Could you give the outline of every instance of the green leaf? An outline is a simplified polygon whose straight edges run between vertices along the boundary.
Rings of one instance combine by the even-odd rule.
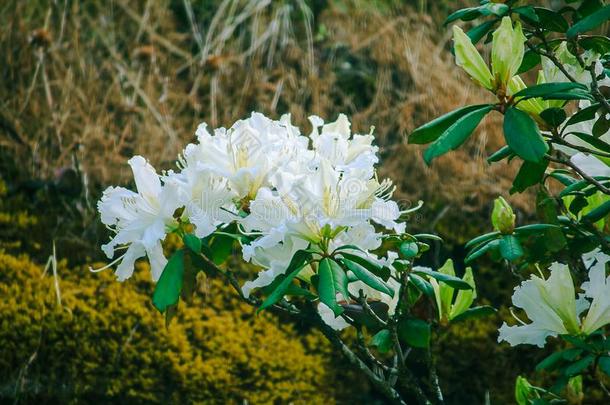
[[[408,138],[408,143],[413,144],[427,144],[437,139],[452,125],[460,118],[469,113],[477,110],[487,105],[474,105],[460,108],[435,119],[415,129]]]
[[[376,333],[373,337],[371,341],[371,345],[376,347],[380,353],[387,353],[391,348],[393,343],[391,333],[388,329],[383,329]]]
[[[508,5],[500,3],[495,3],[487,3],[479,7],[481,14],[485,16],[494,15],[501,17],[504,16],[509,9]]]
[[[610,6],[603,7],[605,8],[600,9],[584,18],[572,26],[567,32],[567,38],[573,38],[582,33],[590,31],[596,28],[602,24],[610,19]]]
[[[585,222],[594,223],[606,217],[610,211],[610,201],[606,201],[582,217],[582,220]]]
[[[550,369],[555,366],[560,362],[564,361],[563,356],[563,351],[559,351],[551,354],[537,364],[535,368],[536,371],[540,371]],[[575,349],[580,350],[581,349]]]
[[[477,44],[494,26],[498,22],[497,18],[496,20],[492,20],[484,22],[476,26],[469,30],[466,34],[471,40],[472,44]]]
[[[394,296],[394,291],[380,278],[376,276],[365,268],[357,263],[354,262],[347,259],[343,259],[342,261],[348,269],[352,271],[357,277],[360,280],[369,286],[376,290],[386,294],[392,297]]]
[[[342,275],[336,271],[332,265],[334,262],[327,258],[323,258],[320,263],[318,270],[319,279],[318,286],[320,301],[329,307],[337,317],[342,314],[343,308],[336,302],[336,296],[338,292],[343,295],[345,290],[347,289],[347,283],[348,281],[344,271],[339,266],[339,269]],[[349,298],[349,295],[344,298]]]
[[[501,233],[497,231],[496,231],[481,235],[467,242],[464,247],[467,249],[469,249],[480,244],[491,241],[491,240],[496,239],[501,235]]]
[[[399,247],[399,253],[403,259],[411,259],[417,256],[419,250],[418,246],[416,242],[408,241],[404,241]]]
[[[553,82],[549,83],[543,83],[527,87],[514,94],[515,99],[522,99],[550,96],[556,93],[563,93],[575,90],[582,90],[586,91],[588,90],[586,86],[580,83],[564,82]]]
[[[500,252],[503,258],[509,261],[513,261],[519,258],[524,254],[523,250],[519,241],[515,236],[511,235],[506,235],[502,237],[499,243]]]
[[[421,233],[423,234],[418,234],[412,235],[417,239],[427,239],[443,242],[443,240],[440,236],[433,234],[427,234]]]
[[[447,17],[443,24],[446,25],[454,21],[459,20],[468,21],[472,20],[476,18],[481,14],[478,7],[469,7],[471,8],[466,8],[458,10],[451,14]]]
[[[569,27],[568,23],[562,15],[551,10],[544,8],[539,7],[535,7],[536,14],[539,18],[539,26],[540,26],[550,31],[563,33],[567,31]]]
[[[579,374],[583,371],[590,365],[592,364],[596,357],[592,354],[590,354],[573,363],[564,370],[564,374],[567,376],[573,376]]]
[[[358,264],[365,268],[375,275],[380,277],[386,282],[390,276],[390,270],[381,266],[376,263],[370,261],[360,256],[344,252],[340,252],[342,257]]]
[[[540,162],[548,150],[548,145],[544,140],[534,120],[526,113],[512,107],[505,112],[504,123],[504,134],[507,143],[514,152],[524,160],[532,162]]]
[[[497,162],[512,155],[514,155],[514,153],[511,148],[507,145],[506,145],[500,149],[487,158],[487,163],[492,163]]]
[[[193,259],[194,253],[190,251],[185,251],[183,258],[184,266],[183,284],[181,291],[181,298],[189,303],[195,290],[196,285],[196,281],[197,275],[202,268],[196,266]]]
[[[591,184],[586,180],[580,180],[568,186],[563,190],[559,193],[559,197],[564,197],[571,194],[576,193],[582,190]],[[602,176],[593,176],[592,178],[604,184],[610,179],[610,177]]]
[[[566,126],[572,125],[577,123],[591,120],[596,118],[596,112],[600,107],[600,103],[595,103],[580,110],[571,116],[566,123]]]
[[[430,325],[426,322],[420,319],[414,318],[404,318],[399,321],[397,329],[398,335],[400,339],[409,345],[416,348],[425,348],[429,347],[430,341]]]
[[[409,276],[409,280],[417,289],[430,298],[434,298],[434,290],[431,284],[427,280],[412,272]]]
[[[592,51],[601,55],[603,55],[610,52],[610,38],[603,36],[590,36],[586,37],[581,37],[578,42],[584,49]]]
[[[592,135],[599,138],[610,130],[610,119],[606,118],[606,114],[602,114],[595,122],[592,129]]]
[[[522,7],[517,7],[512,10],[513,12],[518,14],[531,22],[539,22],[539,18],[535,11],[535,9],[531,6],[520,6]]]
[[[600,150],[605,152],[610,153],[610,144],[607,143],[599,138],[585,133],[579,132],[570,132],[570,133],[592,146]]]
[[[485,115],[493,109],[493,105],[484,105],[475,110],[469,112],[461,117],[448,128],[442,134],[424,153],[424,160],[429,165],[433,159],[459,147],[468,138],[478,125]]]
[[[547,122],[547,123],[553,127],[557,127],[566,120],[566,115],[565,111],[561,108],[550,108],[545,110],[540,113],[541,118]]]
[[[578,181],[574,178],[564,173],[557,171],[559,170],[554,170],[549,176],[554,178],[564,185],[564,186],[568,186]]]
[[[427,269],[423,268],[413,269],[413,273],[421,275],[421,274],[426,275],[444,283],[448,285],[453,288],[463,290],[472,289],[472,286],[467,282],[457,277]]]
[[[606,375],[610,376],[610,357],[606,356],[601,356],[598,361],[598,365],[601,371],[605,373]]]
[[[543,180],[546,169],[548,165],[548,161],[544,161],[540,163],[536,163],[527,161],[524,161],[513,182],[512,188],[510,190],[511,195],[516,192],[520,193],[524,191],[528,188],[539,183]]]
[[[479,306],[471,308],[454,317],[451,321],[456,322],[463,321],[469,319],[474,319],[488,316],[493,314],[497,312],[497,310],[490,306],[487,305],[483,306]]]
[[[227,233],[215,233],[211,235],[209,244],[209,248],[211,253],[210,259],[217,265],[223,264],[228,258],[232,254],[232,250],[235,240],[235,236]]]
[[[499,239],[494,239],[477,247],[477,248],[470,252],[465,259],[465,263],[468,264],[482,256],[486,253],[491,251],[492,252],[499,248]]]
[[[202,248],[202,244],[201,239],[192,234],[185,234],[183,238],[184,243],[189,249],[195,253],[199,254],[201,252]]]
[[[292,283],[293,280],[311,259],[311,253],[302,250],[298,250],[294,255],[285,273],[285,277],[283,279],[275,289],[265,300],[257,311],[257,313],[273,305],[283,298]]]
[[[541,63],[541,58],[540,54],[530,49],[525,52],[522,62],[516,74],[521,74],[530,70]]]
[[[155,290],[153,294],[153,304],[162,313],[170,306],[177,304],[179,299],[183,283],[184,263],[184,250],[180,249],[173,254],[167,263],[155,287]]]
[[[561,229],[561,227],[557,225],[553,224],[531,224],[529,225],[525,225],[514,229],[514,233],[520,236],[524,236],[532,234],[537,234],[545,231],[549,229]]]

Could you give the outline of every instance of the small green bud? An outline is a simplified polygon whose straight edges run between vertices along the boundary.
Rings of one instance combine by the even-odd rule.
[[[502,197],[498,197],[494,202],[494,206],[491,218],[492,224],[495,230],[499,231],[503,234],[510,234],[513,232],[515,225],[515,215],[512,209],[506,200]]]
[[[515,387],[515,400],[518,405],[528,405],[532,403],[534,399],[539,399],[540,396],[535,386],[531,385],[525,377],[518,376],[516,380]]]
[[[453,27],[453,36],[456,64],[465,70],[468,74],[475,82],[489,90],[492,90],[492,81],[493,77],[487,65],[469,38],[459,26],[455,25]]]
[[[523,33],[520,22],[516,23],[514,29],[510,17],[503,17],[502,21],[500,25],[493,34],[491,61],[493,78],[496,89],[506,89],[510,80],[517,72],[522,62],[524,54],[524,45],[526,38]]]

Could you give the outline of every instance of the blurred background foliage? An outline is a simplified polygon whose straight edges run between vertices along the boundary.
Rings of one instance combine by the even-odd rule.
[[[424,209],[410,219],[411,230],[439,233],[447,243],[434,247],[425,264],[440,265],[446,257],[463,258],[462,243],[487,229],[492,199],[510,187],[516,167],[486,164],[485,157],[501,145],[498,122],[488,118],[468,146],[439,159],[431,169],[424,166],[419,146],[406,146],[405,136],[415,127],[458,106],[479,102],[489,97],[471,83],[451,61],[449,32],[441,26],[446,15],[469,1],[329,0],[144,0],[132,1],[7,0],[0,4],[0,267],[0,401],[95,402],[316,403],[355,403],[380,401],[361,377],[353,373],[318,333],[267,314],[257,315],[234,299],[228,289],[213,280],[201,280],[199,293],[190,305],[182,305],[178,318],[168,328],[150,303],[151,284],[143,262],[135,278],[119,285],[110,272],[90,274],[86,267],[104,260],[98,247],[108,236],[95,216],[95,201],[108,184],[125,184],[130,175],[125,161],[134,154],[146,155],[158,169],[168,169],[202,120],[213,126],[229,125],[255,109],[276,118],[289,111],[295,123],[308,130],[307,116],[314,113],[332,121],[341,111],[351,116],[354,130],[367,133],[373,124],[382,155],[381,176],[393,178],[397,186],[396,197],[406,208],[424,199]],[[501,308],[500,315],[437,332],[441,380],[450,404],[481,403],[488,394],[493,403],[512,403],[514,377],[527,372],[544,353],[496,344],[497,329],[516,280],[507,269],[483,263],[474,268],[480,298]],[[511,201],[522,222],[530,215],[531,194],[512,196]]]

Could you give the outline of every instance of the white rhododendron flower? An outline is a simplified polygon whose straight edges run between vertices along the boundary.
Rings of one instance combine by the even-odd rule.
[[[136,184],[137,192],[119,187],[110,187],[104,191],[103,195],[98,205],[102,223],[109,227],[115,234],[110,242],[101,247],[108,258],[112,258],[119,247],[127,246],[127,250],[116,262],[121,261],[115,273],[121,282],[132,275],[135,260],[146,255],[150,261],[153,280],[157,281],[167,261],[163,254],[161,242],[165,237],[167,229],[176,225],[176,221],[173,217],[174,212],[179,206],[175,189],[162,185],[159,177],[152,166],[142,156],[135,156],[129,160]]]
[[[347,116],[341,114],[335,122],[326,123],[316,115],[309,118],[313,128],[309,136],[303,136],[297,127],[291,126],[289,114],[276,121],[253,112],[250,118],[238,121],[228,129],[222,128],[210,131],[204,123],[197,128],[197,142],[186,146],[178,161],[178,170],[165,172],[162,177],[140,156],[130,159],[136,181],[137,192],[121,188],[108,188],[98,206],[102,219],[116,234],[110,243],[103,247],[109,258],[113,256],[115,247],[128,247],[116,272],[121,281],[132,275],[135,260],[146,255],[151,263],[154,280],[158,280],[166,263],[161,244],[167,232],[191,233],[198,238],[206,238],[234,223],[241,237],[243,259],[259,267],[258,275],[243,283],[242,292],[247,297],[256,289],[267,286],[286,272],[296,253],[312,247],[325,255],[346,245],[357,246],[344,250],[379,266],[390,268],[399,255],[390,251],[384,258],[371,252],[381,247],[383,233],[403,234],[406,225],[399,220],[403,213],[396,202],[391,199],[394,189],[390,180],[378,181],[375,168],[378,149],[371,134],[353,134]],[[375,290],[360,281],[352,281],[348,290],[356,296],[361,289],[368,299],[385,302],[393,313],[397,298]],[[306,281],[315,273],[315,266],[306,265],[295,276]],[[397,288],[396,281],[392,278],[386,283]]]
[[[268,249],[277,249],[278,244],[289,246],[327,241],[330,249],[351,243],[363,249],[379,248],[381,235],[375,231],[374,223],[398,233],[404,233],[405,223],[398,222],[401,212],[396,202],[390,200],[393,190],[391,183],[387,181],[380,183],[376,178],[374,165],[378,161],[376,147],[372,145],[372,135],[351,134],[349,121],[343,114],[336,121],[325,125],[319,117],[309,117],[314,126],[311,136],[314,153],[302,153],[269,179],[273,188],[262,187],[249,205],[250,214],[239,221],[247,233],[260,236],[244,247],[244,259],[256,263],[265,263]],[[245,285],[247,294],[254,286],[261,287],[270,284],[274,277],[284,272],[291,256],[287,256],[281,272],[261,272],[258,279]]]
[[[589,281],[585,282],[581,287],[584,292],[577,299],[572,278],[568,266],[563,264],[555,263],[551,266],[549,279],[545,279],[534,275],[528,280],[516,287],[512,299],[514,305],[524,310],[531,322],[528,324],[518,319],[521,325],[508,326],[505,322],[499,331],[498,341],[506,341],[513,346],[520,344],[530,344],[543,347],[547,337],[565,334],[591,334],[606,324],[610,323],[610,280],[606,275],[606,263],[610,262],[610,257],[597,250],[583,256],[583,261],[589,268]],[[581,319],[581,314],[586,311],[586,315]]]

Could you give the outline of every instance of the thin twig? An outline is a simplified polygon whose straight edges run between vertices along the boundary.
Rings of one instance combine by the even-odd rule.
[[[573,169],[577,173],[585,180],[593,185],[605,194],[610,195],[610,189],[606,187],[598,181],[584,172],[583,170],[569,160],[558,158],[548,155],[547,154],[546,158],[553,162],[559,163],[567,166]]]

